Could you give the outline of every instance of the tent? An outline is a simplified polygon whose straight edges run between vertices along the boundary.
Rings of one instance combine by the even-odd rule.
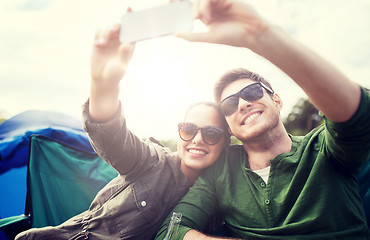
[[[33,215],[31,226],[40,227],[47,225],[57,225],[75,214],[87,209],[96,193],[108,182],[117,175],[116,171],[97,155],[91,146],[88,137],[81,127],[81,121],[61,113],[31,110],[21,113],[5,121],[0,124],[0,220],[7,218],[24,214],[28,215],[32,214],[32,209],[37,208],[38,213]],[[64,204],[57,209],[64,209],[62,213],[51,213],[55,204]],[[7,239],[4,232],[0,232],[0,239]],[[72,203],[67,202],[71,196],[75,197]],[[31,187],[34,200],[30,201],[31,196],[30,191]],[[48,189],[58,189],[51,193]],[[64,200],[60,203],[56,200]]]

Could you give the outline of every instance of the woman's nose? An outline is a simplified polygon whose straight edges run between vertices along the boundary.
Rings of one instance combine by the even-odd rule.
[[[204,143],[203,140],[202,135],[200,130],[198,130],[198,131],[194,138],[193,139],[193,143]]]

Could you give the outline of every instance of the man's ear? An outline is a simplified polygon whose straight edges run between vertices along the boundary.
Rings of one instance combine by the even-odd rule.
[[[273,100],[276,106],[279,110],[280,112],[283,106],[283,103],[281,98],[280,97],[277,93],[274,93],[273,98]]]

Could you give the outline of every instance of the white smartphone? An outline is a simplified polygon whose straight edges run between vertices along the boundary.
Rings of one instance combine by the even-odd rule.
[[[192,7],[192,3],[187,0],[161,5],[156,7],[135,12],[135,11],[126,13],[122,16],[120,34],[120,41],[123,43],[129,43],[172,34],[181,31],[187,31],[192,29],[193,24]]]

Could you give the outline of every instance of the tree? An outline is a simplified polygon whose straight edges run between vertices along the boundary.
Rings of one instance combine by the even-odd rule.
[[[5,120],[6,120],[3,116],[3,115],[0,111],[0,123],[4,121]]]
[[[300,98],[288,116],[284,121],[284,124],[288,132],[294,135],[304,135],[310,131],[314,128],[322,124],[322,116],[319,115],[319,111],[305,98]]]
[[[160,142],[165,146],[169,148],[172,152],[176,152],[177,150],[177,141],[172,139],[168,139],[170,140],[161,140]]]

